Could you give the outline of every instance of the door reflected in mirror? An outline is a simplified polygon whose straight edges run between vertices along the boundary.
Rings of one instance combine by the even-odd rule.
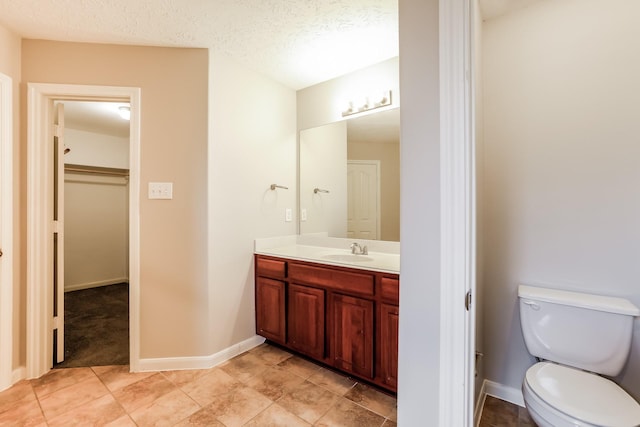
[[[299,152],[300,234],[325,233],[331,237],[394,241],[399,241],[400,205],[399,191],[400,187],[400,114],[399,107],[301,131]]]

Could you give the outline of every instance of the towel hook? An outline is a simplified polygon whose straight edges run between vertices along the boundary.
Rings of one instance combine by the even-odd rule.
[[[275,184],[271,184],[270,187],[271,190],[276,190],[274,189],[279,188],[283,189],[288,190],[288,187]]]

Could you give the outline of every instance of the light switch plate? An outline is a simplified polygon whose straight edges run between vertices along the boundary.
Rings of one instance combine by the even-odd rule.
[[[285,221],[287,222],[291,222],[292,220],[292,210],[291,208],[287,208],[285,211]]]
[[[173,182],[149,182],[148,191],[148,199],[172,199],[172,190]]]
[[[307,219],[307,210],[306,208],[302,208],[301,211],[301,221],[306,221]]]

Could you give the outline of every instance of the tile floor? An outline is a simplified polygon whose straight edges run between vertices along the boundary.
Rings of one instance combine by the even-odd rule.
[[[309,362],[273,346],[263,344],[215,368],[202,370],[130,373],[127,366],[100,366],[89,368],[56,369],[36,380],[23,381],[0,393],[0,426],[78,426],[97,425],[120,426],[210,426],[214,427],[251,426],[382,426],[387,427],[396,426],[396,399],[368,386]]]
[[[488,395],[485,400],[481,419],[478,427],[535,427],[536,425],[531,419],[526,409]]]

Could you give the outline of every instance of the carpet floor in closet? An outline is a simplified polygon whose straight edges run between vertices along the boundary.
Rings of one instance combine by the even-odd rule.
[[[55,368],[83,367],[111,365],[129,365],[129,287],[127,283],[116,284],[81,290],[66,292],[64,300],[65,324],[65,361],[55,365]]]

